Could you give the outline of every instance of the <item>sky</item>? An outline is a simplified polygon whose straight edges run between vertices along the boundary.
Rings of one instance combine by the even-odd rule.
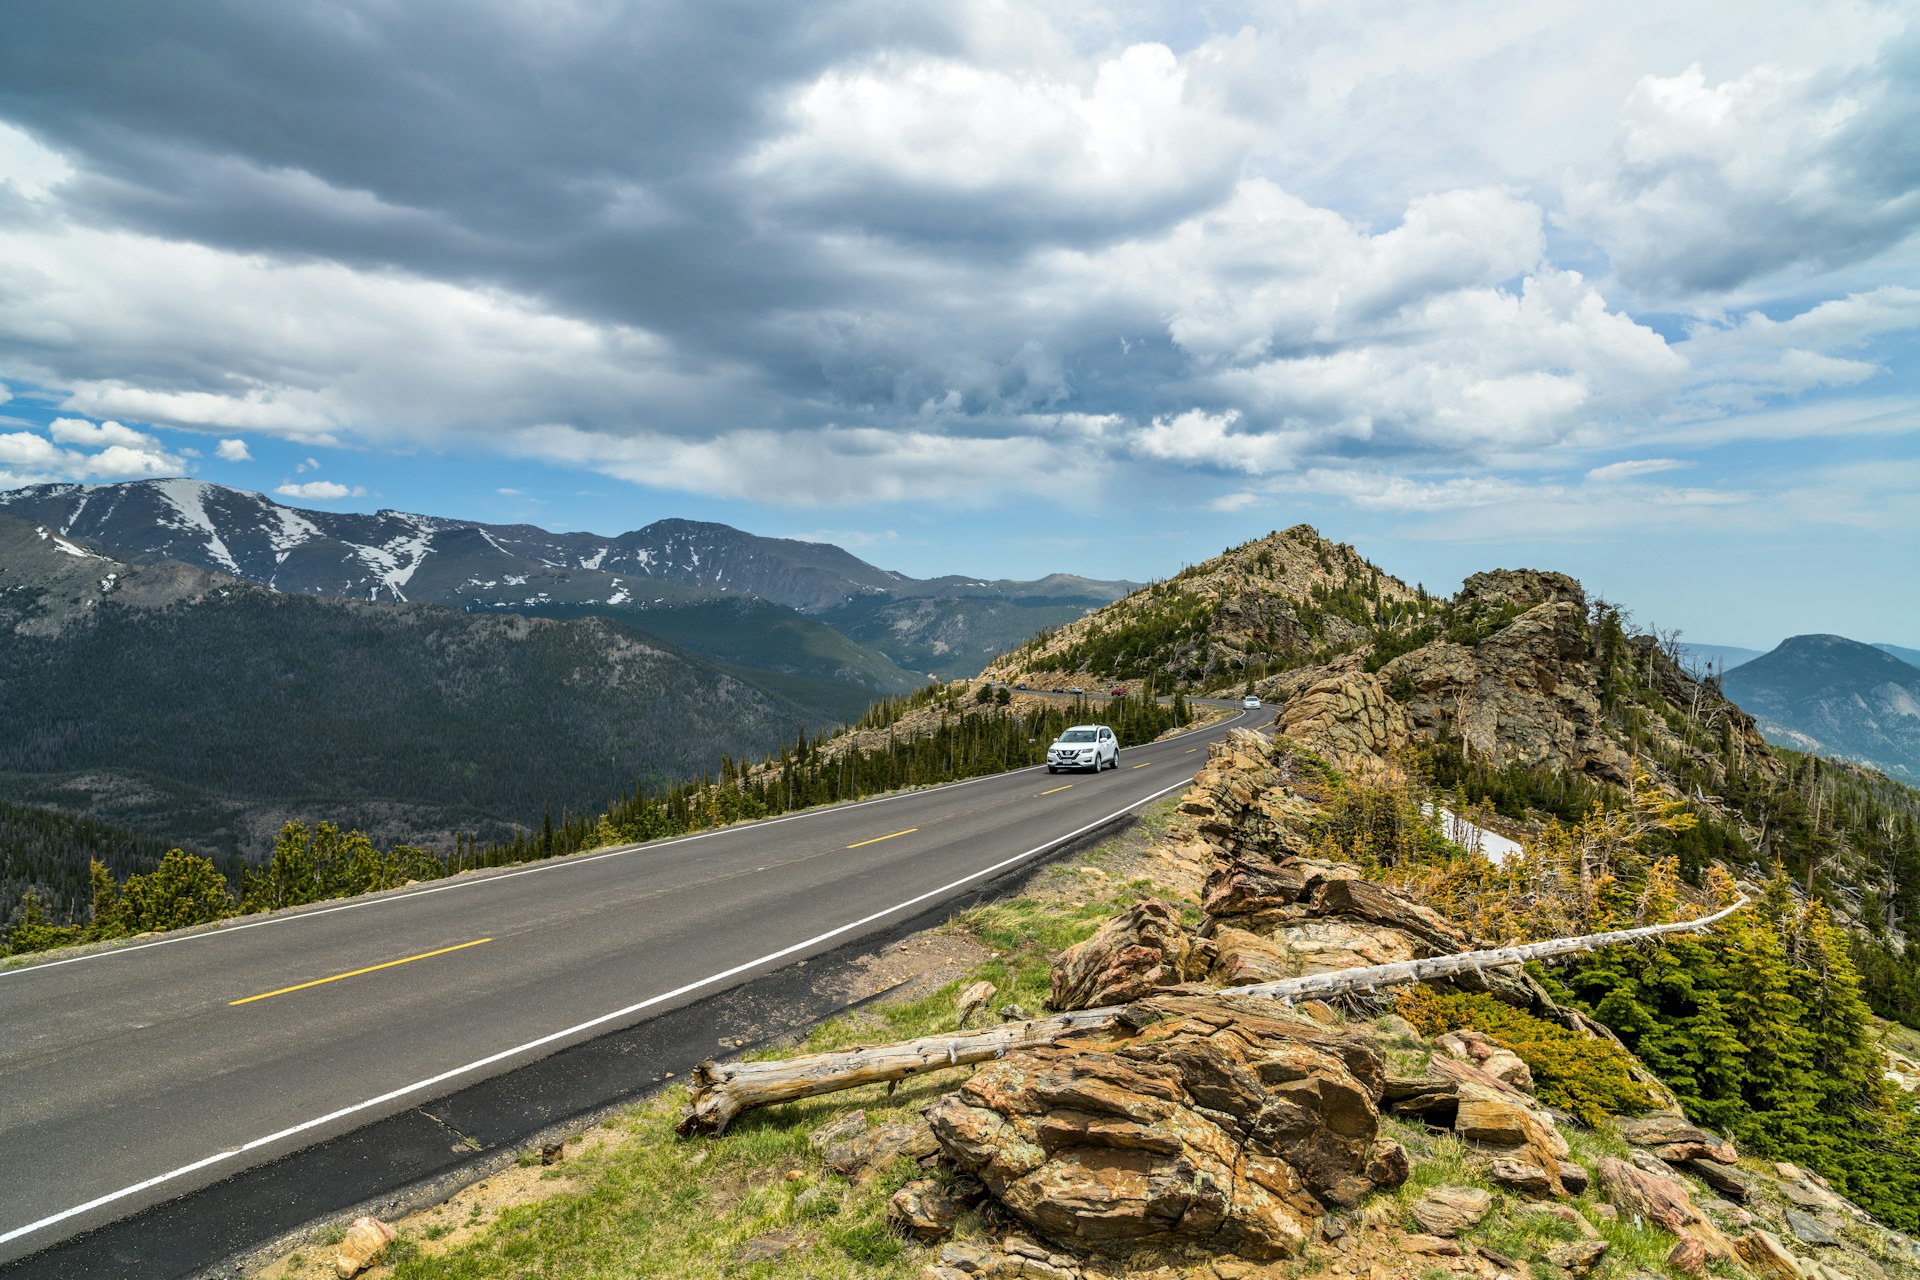
[[[1651,625],[1755,649],[1810,631],[1920,647],[1920,28],[1908,3],[1299,0],[1279,3],[544,0],[127,1],[11,0],[0,8],[0,487],[185,474],[328,510],[402,510],[612,534],[672,515],[828,542],[913,575],[1157,577],[1300,521],[1435,592],[1487,567],[1558,568]]]

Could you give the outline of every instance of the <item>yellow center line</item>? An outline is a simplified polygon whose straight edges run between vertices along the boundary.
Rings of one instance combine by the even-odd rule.
[[[1150,767],[1151,762],[1137,764],[1131,767],[1136,770],[1143,768]]]
[[[853,849],[916,832],[919,828],[909,828],[904,830],[862,841],[846,846],[849,849]]]
[[[310,981],[229,1002],[229,1006],[237,1006],[317,986],[472,947],[491,941],[491,937],[472,941]]]
[[[1199,748],[1191,748],[1186,750],[1185,754],[1191,754],[1196,752]]]
[[[1066,784],[1066,785],[1049,790],[1038,794],[1042,796],[1054,794],[1071,788],[1073,784]]]

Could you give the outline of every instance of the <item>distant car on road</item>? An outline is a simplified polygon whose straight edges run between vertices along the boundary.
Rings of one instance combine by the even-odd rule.
[[[1259,709],[1262,705],[1261,700],[1258,696],[1249,694],[1244,697],[1242,704],[1244,709]]]
[[[1084,695],[1084,689],[1080,687],[1076,686],[1068,689],[1067,692],[1073,695],[1078,696]]]
[[[1025,691],[1029,688],[1023,683],[1019,683],[1014,686],[1015,690],[1020,691]]]
[[[1058,687],[1054,687],[1049,691],[1054,694],[1063,694],[1067,692],[1064,688]]]
[[[1117,768],[1118,738],[1112,729],[1104,725],[1089,724],[1070,727],[1064,731],[1048,749],[1047,766],[1049,774],[1065,769],[1084,769],[1096,772],[1109,768]]]
[[[1125,687],[1115,687],[1110,692],[1110,696],[1115,697],[1125,697],[1129,694]]]

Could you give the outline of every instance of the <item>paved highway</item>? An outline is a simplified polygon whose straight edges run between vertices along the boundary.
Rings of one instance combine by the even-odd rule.
[[[1042,856],[1060,843],[1187,785],[1209,743],[1238,718],[1178,738],[1122,750],[1118,771],[1050,776],[1042,767],[487,875],[438,882],[401,893],[235,921],[216,929],[0,973],[0,1263],[442,1095],[886,928]]]

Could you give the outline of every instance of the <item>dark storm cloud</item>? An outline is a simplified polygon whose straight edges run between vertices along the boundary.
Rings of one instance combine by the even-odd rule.
[[[834,284],[809,267],[791,239],[747,226],[732,162],[766,129],[772,102],[828,63],[873,45],[943,48],[951,39],[938,22],[888,4],[762,4],[517,6],[429,3],[394,5],[85,5],[29,0],[0,8],[0,115],[78,160],[83,173],[64,194],[84,215],[218,247],[413,269],[428,275],[500,283],[609,318],[664,329],[771,299],[802,304]]]

